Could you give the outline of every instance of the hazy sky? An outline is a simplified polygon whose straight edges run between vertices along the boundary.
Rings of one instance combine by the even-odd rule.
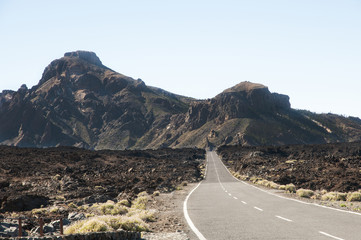
[[[211,98],[226,89],[242,81],[248,81],[261,83],[269,87],[270,91],[289,95],[292,107],[317,112],[328,112],[361,117],[361,21],[361,0],[298,0],[252,0],[244,1],[217,0],[190,0],[174,1],[170,0],[94,1],[73,1],[0,0],[0,89],[17,89],[24,83],[31,87],[37,84],[45,67],[53,60],[62,57],[65,52],[77,50],[85,50],[94,51],[105,65],[116,71],[134,78],[141,78],[147,85],[159,87],[172,92],[197,98]]]

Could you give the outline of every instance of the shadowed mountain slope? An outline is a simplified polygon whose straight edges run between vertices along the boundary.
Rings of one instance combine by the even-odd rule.
[[[118,73],[104,66],[95,53],[83,51],[65,53],[63,58],[55,60],[45,69],[39,84],[29,89],[24,85],[17,91],[3,91],[0,95],[0,144],[33,147],[47,147],[61,145],[75,146],[93,149],[111,149],[175,147],[196,147],[216,146],[227,144],[258,145],[268,144],[276,145],[298,143],[318,143],[361,140],[361,120],[357,118],[349,118],[328,114],[318,114],[291,109],[288,96],[270,92],[264,85],[244,82],[226,90],[210,100],[199,100],[177,95],[155,87],[149,87],[140,79],[136,80]]]

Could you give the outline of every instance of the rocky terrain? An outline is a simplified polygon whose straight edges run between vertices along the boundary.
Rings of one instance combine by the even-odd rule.
[[[74,148],[56,148],[42,149],[7,147],[3,145],[0,149],[0,212],[27,211],[44,206],[52,205],[56,202],[80,204],[100,202],[105,202],[110,199],[115,199],[119,196],[131,198],[140,192],[146,191],[152,193],[157,190],[164,192],[172,191],[184,181],[191,182],[199,181],[201,177],[199,166],[204,158],[204,150],[196,149],[182,149],[177,150],[167,149],[140,151],[92,151]]]
[[[141,149],[165,147],[209,147],[227,144],[256,145],[307,144],[335,142],[345,142],[361,140],[361,122],[359,118],[346,117],[330,114],[316,114],[291,108],[288,96],[270,92],[265,85],[243,82],[224,91],[212,99],[198,100],[177,95],[158,88],[148,86],[140,79],[135,80],[112,70],[103,65],[95,53],[82,51],[68,52],[61,58],[53,61],[46,67],[38,84],[30,89],[23,85],[16,91],[7,90],[0,93],[0,143],[6,145],[30,147],[76,146],[91,149]]]
[[[166,229],[175,231],[179,228],[184,229],[184,223],[180,216],[174,216],[170,198],[174,195],[165,194],[176,190],[180,190],[189,183],[201,181],[203,172],[205,151],[200,149],[174,149],[111,151],[112,150],[94,151],[72,147],[62,147],[42,149],[0,146],[0,236],[17,236],[18,232],[17,216],[25,217],[23,224],[24,234],[39,234],[39,216],[45,220],[44,233],[53,234],[56,230],[59,234],[59,219],[63,217],[65,226],[98,214],[102,215],[111,214],[118,219],[131,219],[136,223],[124,223],[126,227],[132,226],[131,230],[145,231],[139,228],[144,224],[141,219],[139,225],[132,214],[145,218],[154,219],[148,221],[151,226],[146,228],[154,232]],[[148,211],[145,207],[148,203],[152,209]],[[123,216],[127,211],[129,216]]]
[[[292,183],[298,188],[317,190],[324,190],[338,192],[358,191],[361,187],[361,142],[356,142],[352,143],[338,143],[315,145],[296,145],[274,146],[251,146],[247,147],[237,146],[222,146],[217,150],[226,165],[235,172],[250,177],[259,177],[283,185]]]

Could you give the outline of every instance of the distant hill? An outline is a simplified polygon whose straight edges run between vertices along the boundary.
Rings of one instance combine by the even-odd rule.
[[[226,144],[257,145],[274,145],[306,143],[347,142],[361,140],[361,120],[357,118],[348,118],[332,114],[316,114],[308,111],[291,109],[288,96],[270,92],[266,86],[248,82],[243,82],[224,91],[212,99],[199,100],[177,95],[155,87],[149,87],[141,79],[135,80],[105,67],[95,53],[83,51],[66,53],[62,58],[53,61],[45,69],[39,84],[29,89],[24,85],[17,91],[3,91],[0,95],[0,144],[27,147],[46,147],[62,145],[96,149],[138,149],[168,147],[198,147],[217,146]]]

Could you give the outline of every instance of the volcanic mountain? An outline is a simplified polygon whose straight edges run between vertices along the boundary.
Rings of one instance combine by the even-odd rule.
[[[288,96],[270,92],[266,86],[248,82],[243,82],[208,100],[198,100],[174,94],[158,88],[148,86],[140,79],[135,80],[105,67],[95,53],[83,51],[68,52],[61,58],[53,61],[45,69],[41,79],[37,85],[29,89],[24,85],[17,91],[6,90],[0,93],[0,144],[27,147],[46,147],[62,145],[75,146],[91,149],[138,149],[168,147],[198,147],[217,146],[227,144],[258,145],[275,145],[305,143],[345,142],[361,140],[361,122],[359,118],[346,117],[330,114],[317,114],[302,110],[291,109]]]

